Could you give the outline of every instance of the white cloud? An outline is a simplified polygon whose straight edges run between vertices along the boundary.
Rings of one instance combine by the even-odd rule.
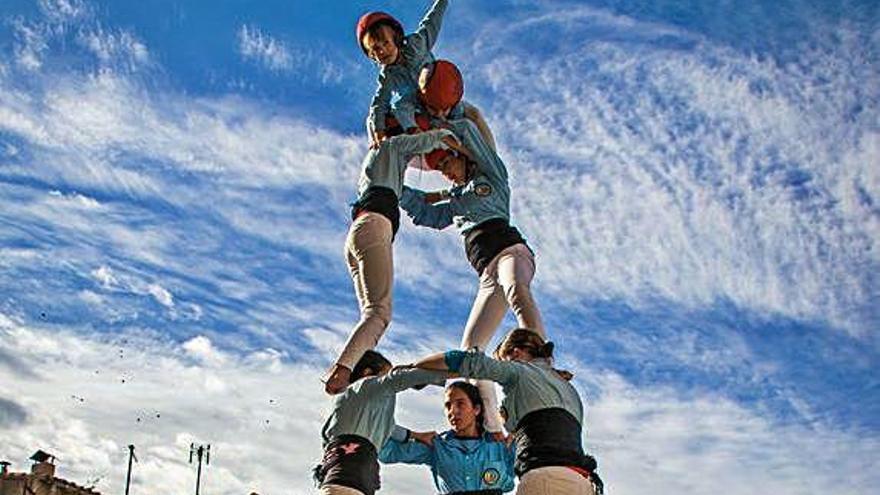
[[[149,284],[147,287],[147,292],[155,298],[157,302],[168,308],[173,308],[174,304],[173,295],[166,289],[160,285],[156,284]]]
[[[601,390],[601,397],[594,401],[588,413],[586,446],[597,455],[604,478],[610,490],[622,494],[642,493],[650,485],[652,493],[722,493],[731,495],[753,493],[756,485],[771,493],[804,494],[824,491],[838,493],[870,493],[880,482],[871,453],[880,446],[875,435],[863,439],[858,431],[839,430],[818,423],[810,427],[775,423],[722,397],[709,395],[683,396],[680,392],[662,387],[637,388],[615,375],[606,373],[588,377],[591,384]],[[814,471],[816,464],[804,460],[812,452],[823,452],[822,457],[835,460],[835,469]]]
[[[96,28],[78,33],[77,40],[81,45],[95,55],[103,67],[118,70],[123,69],[131,71],[149,64],[150,56],[146,45],[130,32],[123,30],[115,32],[105,30],[100,25]]]
[[[38,0],[38,4],[43,14],[49,19],[55,22],[68,22],[85,17],[89,12],[87,5],[83,0]]]
[[[224,356],[214,346],[209,338],[201,335],[199,335],[183,343],[182,347],[189,355],[201,361],[206,364],[215,365],[222,365],[225,360]]]
[[[47,34],[43,30],[42,26],[27,23],[19,19],[13,23],[15,33],[16,43],[14,49],[16,64],[20,67],[30,71],[35,71],[41,68],[43,64],[43,57],[48,48]]]
[[[97,488],[103,492],[119,491],[124,475],[127,444],[135,443],[140,461],[135,467],[135,487],[140,491],[172,493],[191,489],[193,470],[187,463],[189,443],[212,443],[212,464],[206,471],[204,490],[224,495],[252,491],[263,493],[310,493],[309,467],[320,455],[319,431],[329,404],[317,379],[322,369],[276,360],[233,355],[216,348],[207,337],[198,337],[176,348],[128,331],[112,338],[85,337],[64,331],[28,327],[0,313],[0,350],[18,356],[38,377],[25,378],[0,375],[27,414],[26,427],[3,431],[7,458],[23,459],[38,447],[60,456],[60,475],[76,481],[102,476]],[[636,387],[619,376],[579,363],[576,382],[587,404],[587,448],[597,456],[608,487],[621,495],[643,493],[647,485],[656,493],[752,493],[756,485],[776,493],[803,494],[835,490],[842,493],[870,493],[880,482],[873,454],[880,443],[876,435],[838,429],[818,422],[811,425],[776,423],[725,398],[711,394],[683,393],[666,387]],[[444,428],[439,388],[405,393],[398,402],[398,422],[418,429]],[[431,483],[427,468],[383,467],[383,491],[391,495],[430,490]],[[804,462],[806,453],[814,453],[833,462]],[[187,355],[214,362],[211,366],[193,365]],[[561,355],[560,363],[578,362],[569,355]],[[410,357],[390,355],[396,362]]]
[[[239,54],[243,59],[256,63],[265,68],[275,72],[282,72],[290,74],[302,79],[316,79],[323,84],[339,84],[344,80],[346,71],[345,62],[330,57],[326,53],[332,53],[333,49],[329,47],[314,47],[292,46],[264,32],[258,27],[254,26],[242,25],[237,32]]]
[[[839,42],[816,26],[819,47],[802,51],[803,63],[784,65],[737,52],[681,30],[621,19],[586,7],[531,16],[524,21],[488,25],[477,48],[460,54],[464,64],[474,66],[467,79],[486,83],[476,96],[489,103],[483,109],[494,127],[512,176],[514,216],[538,251],[538,288],[562,297],[623,299],[635,305],[657,298],[700,307],[723,299],[761,312],[810,321],[827,321],[858,336],[866,336],[876,322],[870,310],[876,290],[863,268],[880,264],[875,247],[880,227],[871,206],[858,200],[856,184],[875,198],[880,192],[875,166],[877,161],[876,104],[858,98],[862,87],[880,83],[863,51],[847,35]],[[540,54],[523,41],[544,32],[557,33]],[[852,108],[862,108],[858,118],[851,117]]]
[[[245,25],[242,25],[238,32],[239,46],[239,50],[242,56],[246,59],[253,60],[263,65],[272,70],[284,71],[289,70],[293,67],[293,58],[291,54],[283,43],[262,32],[259,28]]]

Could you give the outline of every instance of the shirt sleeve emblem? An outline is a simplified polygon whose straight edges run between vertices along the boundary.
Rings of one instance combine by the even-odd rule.
[[[482,183],[478,184],[474,187],[474,191],[477,196],[484,197],[489,196],[492,192],[492,187],[488,184]]]
[[[489,468],[484,470],[482,474],[482,479],[485,484],[489,486],[493,486],[498,483],[500,478],[500,474],[498,470],[494,468]]]

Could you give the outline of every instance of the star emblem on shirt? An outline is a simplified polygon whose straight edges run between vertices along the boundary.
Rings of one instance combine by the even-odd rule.
[[[353,454],[357,451],[360,446],[360,444],[354,443],[349,443],[344,445],[340,445],[339,448],[342,449],[344,455],[349,455]]]

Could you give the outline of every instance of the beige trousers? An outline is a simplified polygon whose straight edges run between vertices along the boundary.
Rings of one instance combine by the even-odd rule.
[[[354,220],[350,227],[345,244],[345,256],[360,309],[360,319],[352,331],[337,362],[352,370],[365,351],[375,348],[391,320],[392,304],[393,267],[392,244],[393,236],[391,222],[382,214],[367,211]]]
[[[484,352],[509,308],[514,314],[520,327],[533,329],[546,338],[546,334],[540,313],[530,291],[530,284],[535,274],[535,261],[532,253],[525,244],[519,243],[502,250],[486,267],[480,277],[478,291],[467,322],[461,344],[462,349],[478,348]],[[503,422],[498,413],[498,401],[493,382],[481,380],[475,382],[480,391],[484,405],[486,429],[490,431],[501,431]]]
[[[319,495],[363,495],[363,492],[352,488],[339,485],[328,484],[321,487],[319,491]]]
[[[531,470],[521,477],[515,495],[596,495],[596,491],[592,482],[573,470],[566,467],[550,466]]]

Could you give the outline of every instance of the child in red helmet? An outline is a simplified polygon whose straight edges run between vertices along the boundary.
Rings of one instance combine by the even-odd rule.
[[[359,45],[366,55],[380,66],[377,89],[371,101],[367,124],[371,148],[377,147],[378,143],[390,135],[386,117],[393,117],[403,130],[410,133],[421,132],[415,120],[415,114],[420,111],[419,84],[421,78],[427,83],[432,77],[434,62],[432,49],[439,33],[448,0],[436,0],[422,20],[417,30],[406,36],[400,22],[385,12],[369,12],[360,18],[356,28],[356,34]],[[432,115],[450,119],[469,118],[475,122],[494,149],[494,141],[482,116],[477,108],[461,100],[461,93],[457,98],[447,104],[446,108],[438,109]]]
[[[380,141],[386,137],[385,126],[385,117],[391,113],[392,101],[415,94],[419,70],[426,64],[434,61],[432,50],[442,24],[442,19],[448,4],[448,0],[435,0],[432,6],[420,23],[415,32],[405,36],[401,23],[389,14],[382,12],[371,12],[364,15],[359,19],[356,29],[356,34],[359,45],[366,55],[380,66],[377,89],[371,101],[367,125],[372,147],[376,147]],[[412,107],[408,107],[394,115],[405,130],[417,128]]]

